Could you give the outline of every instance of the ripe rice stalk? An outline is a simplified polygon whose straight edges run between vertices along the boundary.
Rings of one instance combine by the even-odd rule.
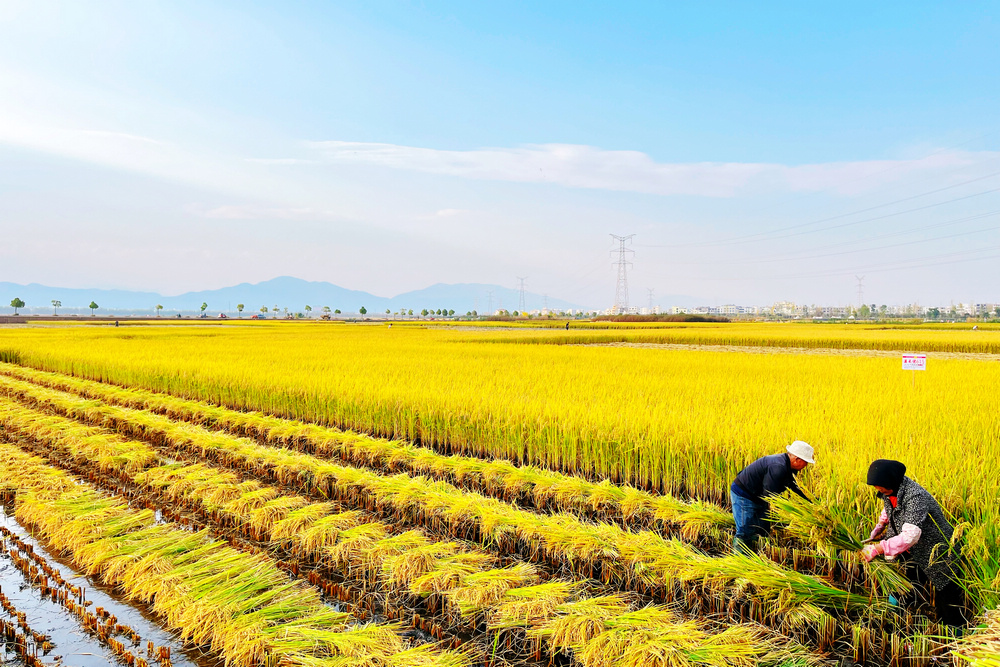
[[[975,631],[954,642],[951,647],[955,655],[961,659],[963,665],[967,664],[971,667],[1000,667],[1000,609],[988,610],[983,616],[983,619]]]
[[[314,553],[322,551],[336,544],[342,531],[358,526],[364,520],[363,515],[359,510],[327,515],[317,520],[302,532],[292,536],[293,542],[303,551],[307,553]]]
[[[248,480],[235,485],[224,484],[216,487],[209,487],[204,490],[204,499],[207,506],[222,509],[238,499],[261,489],[263,484],[256,480]]]
[[[271,539],[275,541],[290,540],[314,526],[318,520],[334,513],[334,505],[330,503],[311,503],[300,508],[292,510],[282,519],[274,523],[270,533]]]
[[[386,662],[387,667],[470,667],[474,662],[475,657],[470,649],[462,650],[443,650],[430,644],[422,644],[393,654],[387,657]]]
[[[243,516],[248,514],[253,510],[259,509],[265,506],[268,502],[273,500],[279,496],[279,492],[275,489],[271,487],[261,487],[243,494],[239,497],[223,505],[221,509],[235,516]]]
[[[307,499],[296,496],[280,496],[269,501],[262,506],[251,511],[248,516],[250,526],[263,536],[270,536],[276,523],[284,519],[293,511],[301,509],[310,503]]]
[[[538,574],[536,569],[530,565],[522,563],[505,568],[481,571],[465,576],[461,585],[445,592],[444,596],[452,604],[457,606],[462,617],[469,617],[485,608],[494,606],[511,589],[530,585],[538,581]]]
[[[382,570],[385,583],[394,588],[409,589],[414,580],[430,572],[436,565],[440,559],[454,555],[461,549],[457,542],[435,542],[415,547],[404,552],[386,557],[382,564]]]
[[[431,544],[427,537],[421,532],[416,530],[411,530],[400,534],[387,537],[376,542],[369,548],[359,553],[354,565],[369,574],[367,578],[374,580],[381,574],[383,565],[393,558],[402,556],[414,550],[424,548]]]
[[[769,499],[773,519],[783,522],[785,530],[804,543],[816,548],[820,554],[841,559],[846,551],[851,557],[862,549],[863,543],[855,536],[856,532],[849,528],[842,512],[816,498],[813,503],[807,504],[796,498],[777,496]],[[865,575],[875,586],[874,592],[883,596],[894,595],[899,597],[912,591],[912,584],[906,576],[895,564],[880,560],[874,560],[864,565]]]
[[[434,570],[413,580],[409,587],[410,591],[415,594],[422,595],[440,594],[460,586],[466,577],[487,567],[496,561],[493,557],[484,553],[459,553],[438,559]]]
[[[362,562],[362,554],[372,548],[377,543],[387,537],[388,532],[386,527],[380,523],[366,523],[340,531],[336,543],[323,549],[324,560],[328,562],[333,566],[350,567],[352,564]]]
[[[574,647],[574,654],[583,666],[590,667],[649,665],[657,667],[677,664],[706,665],[744,665],[757,664],[746,659],[755,659],[760,653],[753,642],[735,646],[736,651],[731,650],[716,658],[711,650],[703,647],[705,636],[694,622],[679,622],[664,610],[653,608],[634,612],[627,612],[616,618],[605,621],[602,631],[586,641]],[[692,647],[699,650],[698,655],[691,655]]]
[[[551,625],[551,620],[571,599],[579,596],[585,586],[582,582],[551,581],[545,583],[508,589],[489,613],[488,622],[490,628],[499,630],[518,627],[529,628],[536,636],[550,639],[550,635],[539,627],[551,628],[555,634],[562,630]],[[589,600],[600,600],[600,598],[589,598]]]
[[[398,625],[361,624],[347,630],[329,630],[313,627],[296,627],[275,636],[272,644],[276,654],[314,654],[330,656],[360,657],[398,653],[403,649],[399,633],[400,629]]]

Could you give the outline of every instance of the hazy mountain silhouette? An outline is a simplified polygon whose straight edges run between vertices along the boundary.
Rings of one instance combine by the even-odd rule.
[[[519,291],[490,284],[440,284],[390,297],[381,297],[363,291],[349,290],[327,282],[313,282],[285,276],[255,284],[245,283],[213,290],[196,291],[174,296],[164,296],[156,293],[120,290],[53,287],[36,284],[22,285],[0,281],[0,312],[12,312],[8,302],[17,297],[26,302],[23,313],[52,313],[51,300],[61,300],[60,312],[89,311],[88,306],[93,300],[100,306],[98,312],[107,311],[153,313],[157,304],[164,305],[162,315],[199,310],[202,303],[208,303],[207,313],[234,312],[238,303],[244,303],[246,315],[258,312],[261,307],[287,309],[291,312],[302,312],[308,303],[316,314],[325,306],[347,313],[356,313],[363,305],[370,314],[384,313],[386,309],[395,312],[402,308],[416,312],[423,310],[452,309],[461,314],[474,310],[483,313],[490,309],[519,310]],[[599,310],[609,306],[586,306],[561,299],[525,292],[525,310],[540,310],[547,304],[550,310]]]

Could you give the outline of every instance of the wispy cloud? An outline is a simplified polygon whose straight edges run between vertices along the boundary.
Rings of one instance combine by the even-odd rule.
[[[627,191],[663,195],[687,195],[709,197],[732,197],[748,193],[829,191],[843,195],[859,194],[896,182],[972,165],[1000,155],[954,151],[942,151],[920,159],[900,160],[880,160],[794,165],[767,163],[704,162],[698,163],[662,163],[639,151],[607,150],[585,145],[551,144],[530,145],[514,148],[488,148],[464,151],[444,150],[390,144],[337,141],[321,141],[307,144],[327,163],[366,165],[472,179],[530,183],[553,183],[569,187]],[[298,165],[309,160],[288,160]]]
[[[319,160],[293,158],[245,158],[246,162],[255,164],[274,165],[288,165],[311,164],[320,164]]]

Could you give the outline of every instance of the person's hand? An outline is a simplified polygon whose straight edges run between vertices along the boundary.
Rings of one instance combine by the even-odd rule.
[[[875,543],[864,546],[860,553],[865,562],[871,562],[875,557],[884,553],[881,543]]]
[[[877,524],[874,529],[870,532],[869,540],[873,540],[883,532],[887,527],[883,524]]]

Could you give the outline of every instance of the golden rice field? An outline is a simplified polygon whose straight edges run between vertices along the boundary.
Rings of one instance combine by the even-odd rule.
[[[303,322],[154,323],[121,326],[52,325],[0,328],[0,491],[20,525],[129,600],[147,605],[166,629],[229,665],[579,665],[597,667],[691,665],[932,664],[935,659],[978,665],[998,665],[996,608],[1000,601],[1000,533],[996,528],[1000,495],[1000,364],[989,357],[954,358],[949,353],[1000,353],[1000,329],[962,327],[900,328],[802,324],[717,324],[576,328]],[[900,458],[962,526],[969,590],[983,627],[958,641],[948,637],[926,605],[897,612],[886,601],[910,586],[895,566],[880,561],[864,567],[852,552],[878,513],[863,476],[873,458]],[[785,525],[757,557],[730,554],[732,519],[725,505],[732,476],[754,457],[779,451],[794,438],[814,444],[818,461],[801,480],[817,505],[776,504]],[[928,351],[927,372],[902,372],[898,356],[782,353],[780,348]],[[744,354],[722,346],[768,347],[776,354]],[[609,342],[643,343],[641,347],[594,345]]]

